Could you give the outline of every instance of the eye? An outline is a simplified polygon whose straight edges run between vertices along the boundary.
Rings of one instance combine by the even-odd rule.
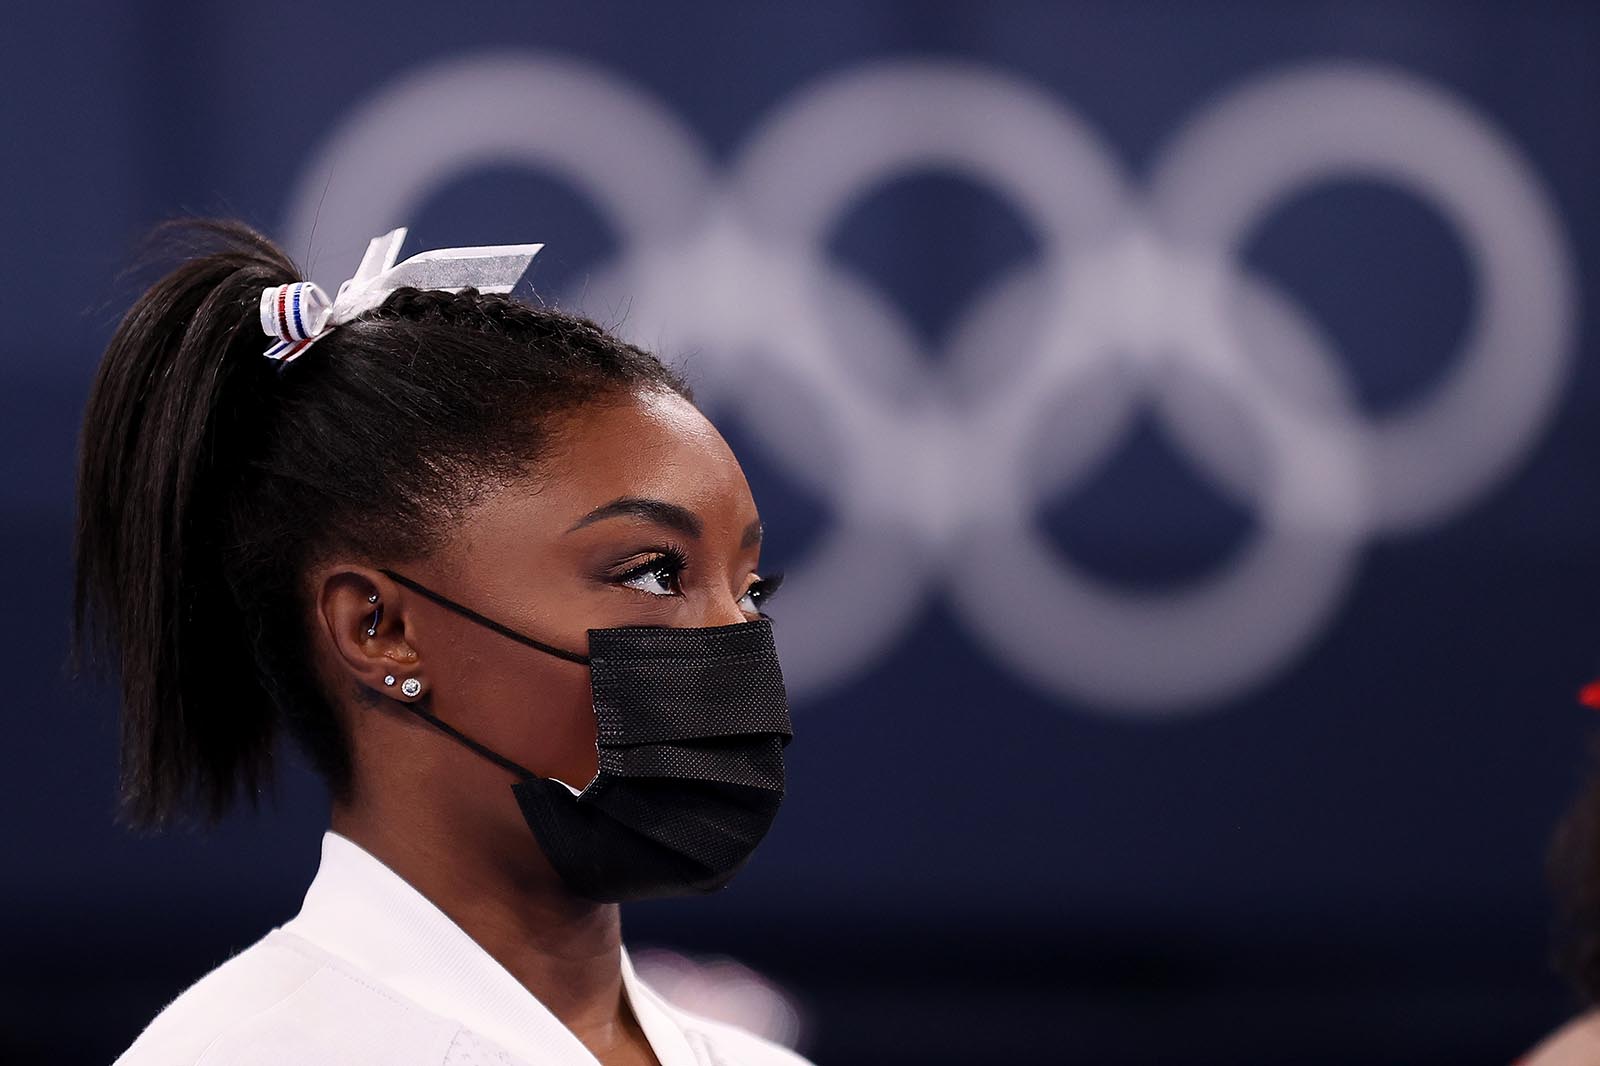
[[[616,579],[618,584],[657,596],[667,596],[681,594],[681,574],[688,562],[680,550],[670,549],[663,549],[660,555],[630,570]]]
[[[742,606],[764,618],[768,617],[762,608],[782,584],[784,574],[780,572],[761,577],[751,585],[739,602]]]

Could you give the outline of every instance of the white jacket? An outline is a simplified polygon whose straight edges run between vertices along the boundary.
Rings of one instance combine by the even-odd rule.
[[[597,1060],[557,1018],[447,916],[388,867],[348,839],[329,831],[323,838],[321,863],[298,915],[202,978],[163,1010],[116,1063],[123,1066],[597,1066]],[[639,980],[624,950],[621,969],[626,997],[662,1066],[810,1066],[799,1055],[738,1029],[696,1017],[669,1005]]]

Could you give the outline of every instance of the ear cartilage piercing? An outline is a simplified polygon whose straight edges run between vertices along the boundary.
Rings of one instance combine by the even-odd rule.
[[[392,686],[395,684],[396,680],[395,676],[391,674],[384,676],[383,683],[387,686]]]
[[[401,690],[403,694],[409,697],[414,697],[418,695],[422,688],[421,682],[414,677],[405,679],[401,685]]]
[[[366,632],[369,637],[375,637],[383,606],[379,605],[375,608],[372,620]],[[371,599],[375,599],[374,595]]]
[[[378,593],[374,592],[369,594],[368,598],[368,602],[371,603],[376,604],[379,598]]]

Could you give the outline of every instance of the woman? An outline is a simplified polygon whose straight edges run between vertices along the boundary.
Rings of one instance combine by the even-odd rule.
[[[538,247],[445,250],[393,264],[403,230],[376,239],[356,276],[330,301],[268,240],[237,223],[192,223],[208,244],[143,294],[119,327],[100,366],[85,416],[79,486],[76,615],[80,644],[111,651],[121,671],[124,798],[137,821],[159,825],[194,804],[213,818],[268,777],[280,733],[295,738],[328,784],[332,813],[319,867],[300,914],[206,976],[160,1013],[119,1062],[130,1064],[797,1063],[792,1052],[671,1008],[637,980],[621,943],[617,901],[711,890],[727,882],[763,835],[781,800],[789,717],[764,605],[780,579],[758,573],[761,523],[740,466],[673,370],[580,317],[515,304],[506,293]]]
[[[1548,1037],[1519,1062],[1518,1066],[1600,1066],[1600,969],[1600,773],[1593,772],[1558,827],[1549,851],[1549,869],[1557,894],[1559,921],[1557,962],[1578,993],[1585,1010]],[[1600,709],[1600,683],[1585,686],[1578,699],[1592,709]]]

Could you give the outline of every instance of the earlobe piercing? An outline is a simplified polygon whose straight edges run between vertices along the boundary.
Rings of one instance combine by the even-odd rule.
[[[413,677],[404,680],[401,685],[401,690],[403,694],[409,697],[415,697],[421,692],[422,686],[421,682],[417,679]]]
[[[384,676],[383,683],[387,686],[393,687],[397,679],[391,674]]]

